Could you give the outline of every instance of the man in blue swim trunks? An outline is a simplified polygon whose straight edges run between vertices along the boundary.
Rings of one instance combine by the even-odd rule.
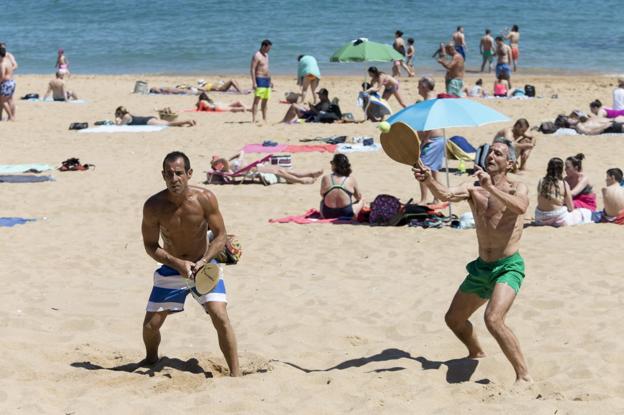
[[[468,358],[480,358],[486,356],[468,319],[479,308],[486,303],[485,324],[514,368],[517,382],[532,382],[526,362],[517,339],[505,322],[505,317],[510,309],[524,279],[524,262],[518,251],[524,223],[524,216],[529,204],[527,187],[523,183],[508,181],[507,174],[515,163],[513,144],[508,139],[496,139],[490,148],[487,158],[486,172],[478,167],[476,174],[477,182],[463,184],[457,187],[448,188],[432,178],[429,168],[414,168],[414,175],[417,180],[429,187],[436,197],[444,201],[457,202],[467,200],[474,216],[479,250],[479,257],[467,265],[468,275],[457,291],[445,316],[446,323],[458,338],[468,347]]]
[[[509,87],[511,87],[511,71],[510,62],[512,62],[512,52],[510,47],[504,43],[504,40],[502,36],[498,36],[494,39],[496,44],[495,51],[497,58],[497,64],[495,70],[497,78],[507,80],[509,83]]]
[[[252,58],[250,72],[251,73],[252,87],[254,90],[254,99],[251,110],[252,114],[252,123],[256,123],[256,115],[258,103],[261,101],[261,108],[263,120],[266,124],[266,118],[267,104],[271,94],[272,84],[269,69],[269,58],[268,54],[271,48],[272,44],[271,40],[266,39],[261,42],[260,50],[256,52]]]
[[[0,121],[2,118],[2,113],[4,109],[7,112],[9,121],[15,121],[15,104],[13,98],[15,90],[16,84],[13,78],[13,73],[17,66],[13,57],[7,50],[5,43],[0,43]]]
[[[190,292],[210,317],[217,332],[220,347],[228,364],[231,376],[240,376],[236,339],[226,311],[227,300],[224,282],[221,278],[215,288],[207,294],[201,296],[187,284],[206,263],[213,262],[213,258],[223,250],[226,242],[226,230],[215,195],[209,190],[187,184],[193,173],[188,157],[183,153],[177,151],[168,154],[164,159],[162,175],[166,185],[166,189],[150,197],[145,203],[143,210],[142,232],[145,250],[152,258],[163,265],[155,271],[153,288],[149,298],[143,325],[143,338],[146,350],[146,358],[139,364],[149,366],[158,362],[158,349],[161,337],[160,329],[168,315],[177,312],[183,311],[186,297]],[[208,229],[213,232],[214,239],[209,243],[207,236]],[[158,242],[162,237],[163,245]]]

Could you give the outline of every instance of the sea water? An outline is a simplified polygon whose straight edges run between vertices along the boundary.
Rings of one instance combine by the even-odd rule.
[[[72,72],[98,74],[145,73],[248,74],[251,56],[259,47],[260,41],[268,37],[273,43],[270,66],[273,73],[293,74],[296,70],[296,59],[299,54],[311,54],[318,59],[323,73],[362,73],[366,64],[348,64],[330,63],[329,58],[342,44],[359,37],[390,44],[397,29],[404,31],[404,38],[414,37],[416,49],[415,65],[421,72],[442,69],[431,56],[441,42],[448,41],[458,25],[464,26],[467,45],[467,68],[478,69],[481,63],[478,41],[487,27],[496,36],[515,24],[521,29],[520,68],[546,73],[579,72],[624,73],[624,13],[622,0],[603,0],[599,2],[546,0],[504,1],[467,0],[441,1],[340,1],[332,0],[294,1],[272,0],[262,1],[164,0],[0,0],[1,16],[0,39],[16,57],[19,65],[18,73],[53,73],[57,48],[64,48]],[[389,64],[378,64],[385,69],[389,69]]]

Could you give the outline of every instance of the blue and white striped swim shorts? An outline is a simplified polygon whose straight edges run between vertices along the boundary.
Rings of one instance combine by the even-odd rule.
[[[183,311],[185,300],[188,294],[191,293],[198,303],[203,304],[210,302],[227,302],[226,291],[225,285],[221,275],[217,284],[213,290],[204,295],[200,296],[194,288],[189,288],[189,280],[179,275],[178,271],[166,265],[163,265],[154,272],[154,284],[147,304],[146,311],[151,312],[171,311],[174,312]]]

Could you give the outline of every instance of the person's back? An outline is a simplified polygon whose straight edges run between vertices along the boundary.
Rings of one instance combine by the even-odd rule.
[[[609,216],[615,217],[624,211],[624,187],[618,185],[613,186],[608,186],[603,189],[603,193],[604,209],[605,213]]]
[[[620,84],[618,88],[614,89],[613,94],[613,110],[624,110],[624,79],[620,80]]]
[[[568,188],[563,180],[556,180],[556,183],[549,183],[546,177],[538,181],[538,201],[537,208],[542,211],[547,212],[556,210],[565,205],[565,196],[568,190]]]
[[[332,208],[341,208],[350,204],[354,193],[355,192],[354,181],[352,177],[339,176],[333,173],[324,176],[321,182],[321,193],[323,196],[323,201],[326,206]]]
[[[54,100],[60,100],[64,101],[68,97],[66,97],[64,89],[65,85],[63,80],[56,78],[58,79],[51,80],[49,83],[49,87],[52,91],[52,95]]]
[[[331,161],[332,173],[324,176],[321,181],[320,193],[322,197],[320,208],[322,217],[327,218],[356,217],[363,205],[362,197],[355,179],[351,174],[352,173],[351,166],[347,157],[343,154],[336,154]]]

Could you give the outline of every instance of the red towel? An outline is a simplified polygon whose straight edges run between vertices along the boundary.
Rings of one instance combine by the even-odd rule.
[[[588,209],[593,212],[597,210],[596,195],[594,192],[589,194],[580,194],[574,197],[573,198],[573,204],[575,208],[584,208]]]
[[[351,221],[338,218],[328,219],[322,219],[318,209],[311,208],[301,215],[294,215],[276,219],[270,219],[268,223],[291,223],[289,222],[300,224],[323,223],[351,223]]]
[[[307,152],[323,152],[334,153],[336,149],[336,145],[328,144],[316,144],[312,145],[288,145],[285,151],[290,153]]]

